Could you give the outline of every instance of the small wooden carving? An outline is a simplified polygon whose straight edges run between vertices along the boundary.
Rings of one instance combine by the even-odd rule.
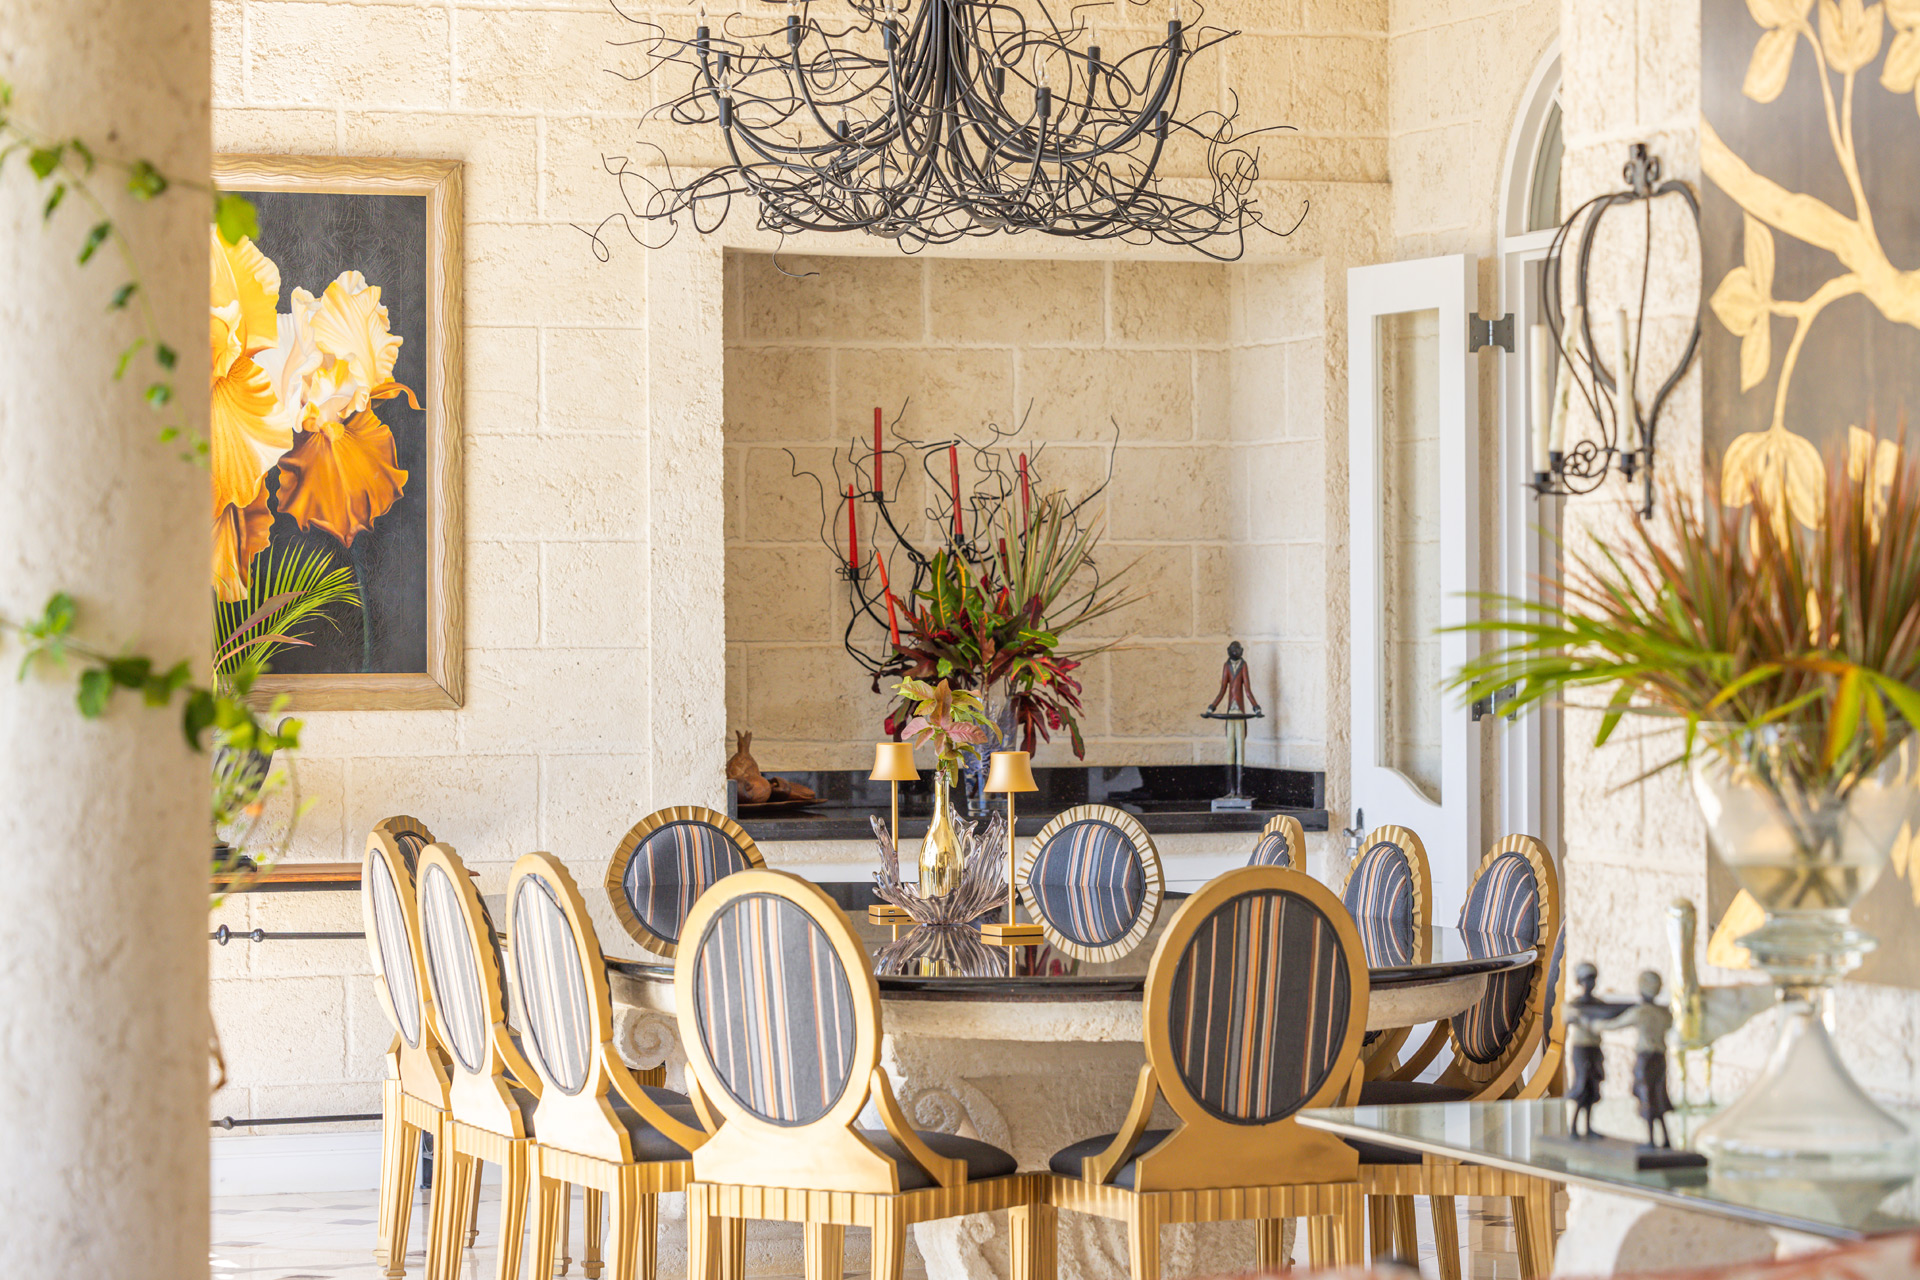
[[[736,732],[736,751],[726,764],[726,777],[737,782],[740,803],[757,804],[772,801],[812,801],[818,798],[815,791],[804,784],[762,774],[750,751],[752,736],[750,731]]]

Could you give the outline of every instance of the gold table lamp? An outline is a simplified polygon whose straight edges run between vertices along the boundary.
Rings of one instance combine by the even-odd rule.
[[[891,782],[891,836],[897,851],[899,843],[899,786],[902,781],[916,781],[920,776],[914,763],[911,744],[897,742],[876,743],[874,768],[870,775],[871,780],[885,780]],[[896,938],[901,923],[911,922],[911,916],[903,909],[887,903],[875,903],[867,908],[870,923],[892,926]]]
[[[1032,792],[1038,789],[1032,773],[1030,753],[1023,751],[992,752],[988,778],[984,790],[989,793],[1005,793],[1007,798],[1008,888],[1008,915],[1005,923],[988,923],[981,927],[981,940],[989,945],[1009,947],[1038,945],[1044,942],[1044,935],[1039,923],[1016,923],[1015,856],[1015,793]]]

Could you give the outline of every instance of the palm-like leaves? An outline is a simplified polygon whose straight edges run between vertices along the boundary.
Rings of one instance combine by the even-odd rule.
[[[245,689],[266,669],[271,657],[284,646],[310,644],[293,633],[305,622],[326,617],[326,610],[337,604],[358,606],[360,602],[349,566],[334,567],[331,555],[322,548],[295,548],[289,550],[271,549],[261,555],[252,575],[247,599],[238,602],[215,602],[215,674],[222,687]]]
[[[1627,713],[1681,721],[1687,731],[1680,753],[1654,767],[1655,773],[1689,759],[1703,733],[1713,750],[1732,750],[1732,739],[1773,724],[1819,734],[1822,767],[1838,784],[1872,766],[1920,722],[1920,473],[1902,452],[1896,467],[1849,465],[1844,452],[1828,459],[1823,521],[1809,532],[1776,509],[1779,500],[1756,488],[1750,505],[1680,498],[1659,530],[1640,522],[1621,550],[1596,539],[1592,553],[1576,557],[1546,602],[1489,596],[1507,616],[1468,624],[1460,629],[1498,635],[1507,643],[1462,667],[1449,684],[1469,702],[1514,683],[1516,710],[1589,689],[1608,694],[1596,744],[1604,743]]]

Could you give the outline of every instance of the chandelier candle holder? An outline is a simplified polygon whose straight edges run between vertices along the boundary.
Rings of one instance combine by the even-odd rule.
[[[701,235],[718,229],[738,196],[756,202],[760,228],[780,233],[859,232],[895,241],[906,251],[1004,232],[1186,246],[1218,261],[1240,258],[1248,230],[1266,225],[1252,198],[1259,158],[1247,140],[1269,129],[1239,130],[1235,115],[1211,109],[1181,114],[1186,78],[1194,58],[1238,33],[1213,26],[1188,27],[1175,0],[1161,40],[1123,51],[1104,46],[1079,6],[1062,23],[1040,2],[1018,7],[992,0],[853,0],[821,17],[804,0],[780,17],[735,11],[712,26],[703,9],[690,39],[631,14],[651,64],[631,81],[667,72],[678,79],[646,117],[716,131],[728,162],[680,181],[661,152],[662,182],[626,157],[608,158],[627,209],[610,217],[645,244],[633,223],[677,225],[684,214]],[[1169,151],[1197,143],[1204,160],[1163,184],[1161,170]],[[1154,6],[1151,0],[1115,4],[1121,20]]]
[[[1004,793],[1006,797],[1007,895],[1007,918],[1005,923],[988,922],[980,927],[981,938],[987,945],[1006,947],[1041,945],[1046,940],[1039,923],[1017,923],[1015,884],[1016,877],[1015,794],[1022,792],[1032,792],[1038,789],[1032,773],[1030,753],[1022,751],[992,752],[990,773],[984,789],[989,793]]]
[[[1641,361],[1652,250],[1654,201],[1673,195],[1686,204],[1697,243],[1701,210],[1691,189],[1681,180],[1661,180],[1661,162],[1641,143],[1632,144],[1623,174],[1628,186],[1584,202],[1557,230],[1542,266],[1542,317],[1530,333],[1532,488],[1541,496],[1573,496],[1593,492],[1616,470],[1629,485],[1638,479],[1643,487],[1638,513],[1645,519],[1653,513],[1657,425],[1668,398],[1697,353],[1702,329],[1697,315],[1684,352],[1644,404],[1638,390],[1646,370]],[[1599,320],[1605,351],[1596,342],[1590,287],[1595,236],[1608,210],[1640,205],[1646,226],[1636,315],[1623,308]],[[1583,400],[1598,428],[1598,439],[1582,439],[1569,448],[1565,437],[1575,394]],[[1564,306],[1565,250],[1578,232],[1578,248],[1572,272],[1574,301]]]

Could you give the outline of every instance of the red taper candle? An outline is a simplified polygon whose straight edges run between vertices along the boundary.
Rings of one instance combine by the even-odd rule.
[[[847,490],[849,541],[849,564],[857,570],[860,562],[857,527],[857,510],[854,484],[849,483]]]
[[[961,501],[957,446],[950,445],[949,451],[950,459],[950,475],[954,506],[954,536],[956,542],[963,541],[965,536]]]
[[[1019,458],[1019,474],[1022,503],[1023,527],[1026,523],[1030,506],[1030,497],[1027,454],[1022,453]]]
[[[883,555],[875,557],[879,570],[887,609],[890,635],[893,644],[897,649],[900,644],[900,634],[896,616],[894,599],[891,594],[885,557]]]
[[[882,445],[883,415],[881,407],[876,406],[874,410],[874,441],[873,464],[874,488],[876,493],[884,492],[883,473],[883,458]]]

